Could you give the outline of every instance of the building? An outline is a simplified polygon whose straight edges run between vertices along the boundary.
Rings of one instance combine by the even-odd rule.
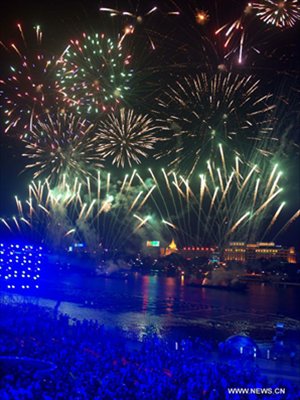
[[[200,257],[211,259],[212,255],[216,253],[216,247],[193,246],[186,246],[188,247],[184,247],[178,251],[178,253],[187,259],[200,258],[202,258]]]
[[[277,245],[273,242],[260,242],[253,244],[247,244],[243,242],[231,242],[227,248],[225,248],[223,256],[224,261],[232,261],[249,262],[260,259],[275,259],[285,261],[289,263],[296,263],[296,253],[294,247],[289,247],[287,248],[280,245]]]
[[[179,253],[177,246],[173,238],[171,242],[166,248],[161,248],[161,255],[166,256],[175,253]]]
[[[180,249],[177,246],[173,238],[171,242],[166,248],[161,248],[161,254],[162,256],[166,256],[171,254],[174,253],[178,254],[187,259],[191,259],[195,258],[200,257],[210,258],[216,251],[216,247],[191,246],[186,246]]]
[[[277,245],[273,242],[260,242],[253,244],[248,244],[244,242],[231,242],[220,255],[223,261],[237,261],[242,263],[249,262],[260,259],[275,259],[284,261],[290,263],[296,263],[296,253],[294,247],[284,247],[280,245]],[[165,248],[160,248],[161,255],[164,256],[174,253],[178,254],[187,259],[200,258],[219,259],[218,247],[214,246],[186,246],[182,248],[178,248],[174,240]]]
[[[152,256],[150,257],[158,258],[160,255],[160,241],[155,240],[153,241],[147,241],[146,244],[146,248],[145,252],[147,256]]]

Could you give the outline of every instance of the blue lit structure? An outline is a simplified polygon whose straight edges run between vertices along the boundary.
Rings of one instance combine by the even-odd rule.
[[[41,246],[28,245],[9,243],[0,243],[0,287],[5,290],[26,290],[39,289],[39,282],[41,271],[42,259],[43,255]]]

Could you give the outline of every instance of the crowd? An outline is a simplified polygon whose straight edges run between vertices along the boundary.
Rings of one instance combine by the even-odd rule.
[[[250,396],[228,394],[228,388],[241,387],[245,388],[278,387],[286,388],[286,394],[274,396],[275,400],[300,398],[300,389],[290,382],[277,382],[273,384],[260,374],[258,367],[253,362],[237,360],[212,360],[209,356],[212,350],[209,340],[184,341],[177,343],[169,342],[152,335],[147,336],[141,344],[134,345],[118,330],[107,330],[95,321],[84,321],[72,320],[66,315],[61,315],[31,304],[6,305],[2,304],[0,308],[1,317],[0,322],[0,400],[25,400],[29,399],[48,400],[91,400],[132,400],[136,399],[143,400],[191,400],[254,399],[256,395]],[[20,361],[27,357],[45,362],[54,367],[43,371]],[[4,356],[22,357],[13,369],[6,367]],[[260,395],[259,399],[272,399],[270,395]]]

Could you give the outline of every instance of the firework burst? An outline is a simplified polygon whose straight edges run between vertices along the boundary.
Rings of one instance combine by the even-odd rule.
[[[195,17],[197,24],[202,25],[204,25],[209,21],[210,17],[207,11],[203,10],[196,10],[196,14]]]
[[[90,169],[101,166],[101,159],[95,148],[96,148],[94,132],[94,125],[85,120],[68,113],[59,113],[52,116],[49,114],[43,119],[37,121],[32,128],[24,133],[21,138],[26,147],[26,151],[23,155],[33,162],[25,167],[34,170],[34,177],[43,176],[54,181],[63,174],[77,173],[88,174]]]
[[[159,101],[159,113],[165,117],[160,121],[162,125],[166,121],[166,139],[167,148],[157,154],[157,158],[168,156],[172,158],[169,165],[174,166],[183,172],[185,170],[193,171],[202,162],[204,154],[206,159],[208,154],[213,157],[213,153],[220,143],[229,147],[238,154],[244,152],[241,144],[251,138],[258,140],[268,132],[269,120],[269,112],[274,106],[268,104],[269,95],[259,97],[259,81],[250,76],[246,77],[229,73],[219,73],[212,76],[203,73],[194,77],[187,77],[181,80],[177,80],[175,84],[169,86]]]
[[[83,33],[81,41],[77,40],[71,40],[69,45],[65,50],[60,60],[60,66],[57,73],[58,85],[66,103],[80,114],[93,114],[102,113],[108,111],[114,111],[118,104],[123,100],[126,93],[129,89],[128,83],[132,75],[132,71],[128,67],[130,63],[131,55],[123,56],[120,43],[115,43],[111,38],[107,38],[104,34],[94,34],[88,35]]]
[[[296,22],[300,20],[300,8],[298,0],[264,0],[257,2],[253,2],[252,7],[255,12],[256,16],[260,18],[260,20],[266,24],[274,26],[280,28],[290,28],[294,26]]]
[[[58,100],[58,95],[56,89],[54,72],[56,63],[54,57],[47,56],[46,52],[42,47],[42,32],[39,26],[34,28],[35,34],[35,40],[27,41],[21,25],[17,24],[22,40],[20,44],[14,44],[6,45],[0,42],[4,48],[13,54],[15,61],[10,67],[10,72],[6,78],[0,80],[1,87],[2,107],[4,108],[5,132],[8,132],[12,128],[17,128],[21,131],[32,127],[39,117],[50,111]]]
[[[112,163],[122,167],[128,164],[130,167],[133,163],[140,164],[141,162],[141,158],[147,157],[149,152],[153,149],[158,139],[157,132],[159,127],[155,125],[153,120],[146,115],[141,115],[137,114],[132,110],[126,110],[123,108],[116,114],[109,114],[106,118],[98,124],[98,141],[99,145],[98,150],[101,155],[105,158],[112,158]]]

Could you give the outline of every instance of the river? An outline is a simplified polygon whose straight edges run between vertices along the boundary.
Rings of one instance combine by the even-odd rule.
[[[64,287],[64,292],[80,298],[80,305],[68,297],[60,304],[59,311],[70,315],[75,318],[96,319],[108,326],[117,326],[125,330],[133,331],[139,336],[150,330],[162,335],[171,333],[195,335],[204,330],[208,330],[218,336],[227,335],[242,332],[247,332],[258,339],[271,338],[276,322],[284,322],[286,329],[293,330],[297,335],[300,331],[300,289],[296,287],[278,287],[267,285],[251,283],[247,292],[243,293],[217,290],[209,288],[200,288],[187,286],[184,278],[145,276],[136,273],[131,275],[128,280],[120,280],[97,277],[90,277],[74,274],[59,278],[59,287]],[[42,305],[53,307],[56,300],[46,300],[45,297],[51,297],[44,294],[37,301]],[[57,286],[57,282],[47,283],[48,294],[52,292],[52,284]]]

